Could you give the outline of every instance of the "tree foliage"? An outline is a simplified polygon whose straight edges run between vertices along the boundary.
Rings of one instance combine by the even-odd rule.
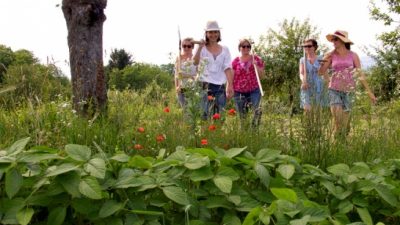
[[[400,50],[400,0],[384,0],[385,6],[379,9],[374,0],[370,4],[370,12],[371,16],[374,20],[381,21],[385,26],[389,26],[394,29],[380,34],[378,37],[382,44],[380,47],[374,47],[374,53],[369,53],[376,60],[376,65],[371,70],[373,74],[372,79],[379,92],[382,100],[388,101],[395,97],[400,97],[400,91]]]
[[[129,89],[136,90],[142,90],[146,88],[154,79],[160,87],[166,89],[170,89],[173,85],[173,76],[158,66],[144,63],[135,63],[134,65],[128,66],[121,70],[116,69],[112,70],[110,74],[108,86],[112,88],[119,90]]]
[[[110,58],[107,66],[109,70],[116,68],[120,70],[121,70],[130,65],[132,65],[133,62],[132,55],[124,50],[125,49],[112,49],[110,56]]]
[[[266,63],[266,68],[267,80],[265,83],[269,84],[265,88],[268,94],[275,93],[290,93],[287,95],[289,104],[298,103],[298,93],[300,85],[299,80],[298,62],[303,53],[301,46],[304,40],[311,38],[318,39],[319,33],[317,32],[317,28],[311,25],[308,19],[302,22],[294,18],[290,20],[285,19],[279,26],[279,30],[268,29],[267,34],[260,36],[260,43],[256,46],[256,50],[263,58]]]

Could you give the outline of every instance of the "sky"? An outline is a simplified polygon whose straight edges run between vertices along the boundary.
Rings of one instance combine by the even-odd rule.
[[[295,18],[301,21],[309,19],[312,26],[316,26],[321,34],[319,42],[328,46],[332,46],[325,38],[326,34],[339,30],[344,30],[348,31],[350,39],[356,44],[351,48],[361,56],[366,54],[361,49],[379,44],[375,37],[388,29],[379,22],[371,20],[368,8],[369,0],[337,0],[333,1],[319,0],[248,0],[244,1],[234,0],[204,0],[200,1],[188,0],[146,0],[142,1],[128,0],[109,0],[105,11],[107,18],[103,26],[104,63],[107,64],[112,49],[123,49],[133,55],[134,61],[156,64],[156,65],[171,63],[178,52],[178,26],[182,37],[192,37],[197,40],[203,38],[206,22],[210,20],[216,20],[222,28],[221,33],[222,40],[221,44],[227,46],[230,50],[232,58],[238,54],[237,45],[240,38],[249,37],[256,41],[270,29],[279,30],[279,24],[285,19]],[[44,63],[55,63],[68,77],[70,73],[68,65],[69,58],[66,23],[61,8],[62,0],[0,0],[0,43],[9,47],[14,51],[21,49],[29,50]]]

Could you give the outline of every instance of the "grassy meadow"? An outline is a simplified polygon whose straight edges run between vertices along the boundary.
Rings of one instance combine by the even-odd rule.
[[[110,153],[121,151],[131,155],[138,154],[149,156],[155,156],[161,148],[173,153],[177,147],[203,147],[227,149],[235,147],[246,147],[250,151],[255,153],[259,150],[265,148],[275,149],[299,158],[304,162],[319,166],[323,168],[336,163],[349,163],[399,157],[400,135],[400,101],[372,106],[364,93],[358,94],[351,120],[351,129],[346,139],[341,140],[335,139],[332,135],[331,116],[328,108],[319,110],[311,115],[311,122],[300,113],[292,114],[289,106],[277,98],[265,97],[262,103],[263,112],[261,125],[255,129],[250,126],[251,114],[242,122],[235,111],[233,101],[228,103],[227,113],[222,114],[220,119],[203,121],[194,112],[184,113],[177,103],[174,92],[165,92],[154,84],[141,93],[129,90],[123,91],[109,91],[108,96],[109,100],[107,114],[86,119],[78,117],[72,108],[70,99],[60,96],[52,102],[43,102],[33,99],[29,100],[24,106],[13,109],[0,109],[0,147],[5,148],[17,140],[26,137],[31,137],[30,145],[43,145],[61,149],[67,144],[71,143],[92,146],[98,146]],[[194,106],[193,111],[199,110]]]

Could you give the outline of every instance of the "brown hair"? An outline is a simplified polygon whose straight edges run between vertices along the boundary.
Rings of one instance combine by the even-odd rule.
[[[250,46],[252,46],[251,42],[252,43],[249,39],[246,38],[241,39],[239,40],[238,49],[240,53],[240,48],[243,44],[247,42]]]
[[[311,42],[315,49],[316,51],[318,48],[318,44],[316,40],[311,38],[312,39],[308,39],[304,41],[304,44],[308,42]]]

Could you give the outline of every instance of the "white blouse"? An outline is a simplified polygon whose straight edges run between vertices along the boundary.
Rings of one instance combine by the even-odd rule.
[[[231,61],[231,56],[228,48],[222,45],[222,51],[218,55],[214,57],[212,53],[208,51],[206,47],[202,48],[200,55],[200,61],[198,66],[198,70],[200,75],[200,81],[206,82],[219,85],[225,84],[227,80],[226,75],[224,71],[227,69],[232,68]]]

